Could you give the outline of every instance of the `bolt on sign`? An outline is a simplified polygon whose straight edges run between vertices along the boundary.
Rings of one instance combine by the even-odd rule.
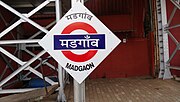
[[[59,64],[75,79],[78,83],[82,83],[89,74],[107,57],[110,53],[121,41],[93,14],[82,4],[78,2],[74,4],[74,5],[57,23],[43,38],[43,39],[39,41],[40,46],[42,46]]]

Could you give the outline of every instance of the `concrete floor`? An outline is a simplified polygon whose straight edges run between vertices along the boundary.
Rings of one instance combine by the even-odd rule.
[[[180,82],[179,82],[172,80],[165,80],[146,78],[120,78],[116,79],[100,79],[86,80],[86,102],[180,102]],[[66,96],[68,102],[73,102],[73,86],[71,85],[67,85],[66,88],[65,92]],[[43,100],[42,102],[55,102],[57,95],[58,94],[55,94]]]

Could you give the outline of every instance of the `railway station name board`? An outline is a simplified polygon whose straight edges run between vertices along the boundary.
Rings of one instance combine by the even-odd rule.
[[[65,69],[78,83],[82,83],[86,78],[110,53],[121,41],[121,40],[114,35],[98,18],[87,9],[84,5],[79,2],[78,2],[74,4],[74,5],[57,23],[39,42],[40,45]]]

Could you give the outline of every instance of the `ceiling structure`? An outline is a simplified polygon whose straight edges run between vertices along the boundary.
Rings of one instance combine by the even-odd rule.
[[[1,0],[17,10],[22,13],[26,13],[30,11],[39,5],[46,0]],[[40,11],[41,15],[42,13],[45,14],[54,14],[55,12],[55,2],[52,2],[50,3],[44,8]],[[62,0],[63,10],[65,12],[69,10],[70,8],[70,0]]]
[[[17,10],[22,13],[25,13],[30,11],[34,8],[41,4],[41,3],[45,1],[46,0],[1,0]],[[55,13],[55,2],[53,2],[49,3],[42,11],[41,9],[41,14],[42,12],[46,14],[47,14],[51,13],[49,14]],[[71,0],[61,0],[62,2],[63,11],[66,12],[70,9],[71,4]],[[84,0],[85,2],[89,0]]]

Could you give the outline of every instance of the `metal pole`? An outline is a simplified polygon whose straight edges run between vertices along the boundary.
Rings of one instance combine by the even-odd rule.
[[[74,82],[74,102],[85,102],[85,81],[83,81],[80,85],[75,79]],[[71,5],[74,6],[72,5],[76,2],[82,2],[80,3],[84,4],[84,0],[71,0]]]
[[[167,19],[166,4],[166,0],[157,0],[157,7],[159,8],[157,12],[158,16],[158,21],[162,21],[157,23],[160,25],[158,26],[159,32],[158,31],[159,35],[159,46],[160,52],[159,50],[160,60],[160,67],[159,78],[168,79],[170,79],[172,77],[169,69],[167,69],[167,65],[166,62],[168,61],[169,57],[169,49],[168,42],[169,44],[168,39],[168,35],[165,29],[167,25]],[[160,53],[161,52],[163,53]]]
[[[63,70],[62,66],[58,64],[58,77],[60,86],[59,91],[59,93],[57,99],[58,102],[66,102],[66,98],[64,92],[63,77]],[[62,16],[62,6],[61,2],[62,4],[61,0],[57,0],[55,1],[56,7],[56,22],[58,22]]]
[[[85,81],[83,81],[80,85],[75,79],[74,82],[74,102],[85,102]]]

